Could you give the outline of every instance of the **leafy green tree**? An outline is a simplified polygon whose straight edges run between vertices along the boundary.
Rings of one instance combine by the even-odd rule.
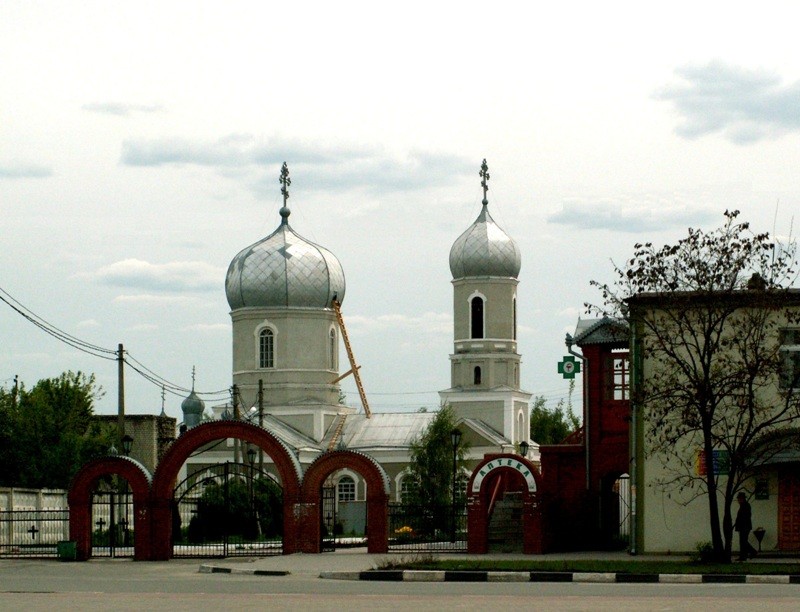
[[[457,427],[457,419],[453,410],[448,406],[444,406],[437,412],[426,428],[410,446],[410,462],[409,466],[411,486],[403,501],[406,505],[426,510],[430,518],[424,528],[431,531],[440,530],[445,532],[449,529],[451,521],[449,509],[453,499],[453,448],[451,434]],[[464,465],[465,450],[469,449],[463,438],[456,450],[456,468],[459,474]],[[463,497],[457,490],[457,503],[463,503]]]
[[[96,386],[95,378],[81,373],[66,372],[55,378],[39,380],[29,391],[21,384],[17,393],[0,388],[0,440],[2,447],[0,454],[4,467],[0,474],[0,485],[39,488],[68,488],[71,479],[81,466],[89,460],[106,454],[113,440],[113,431],[93,418],[94,401],[103,395],[102,389]]]
[[[551,410],[547,408],[544,396],[538,396],[533,399],[530,414],[530,439],[540,444],[558,444],[580,427],[580,421],[574,413],[570,404],[565,404],[563,397],[558,403],[555,408]]]
[[[282,491],[279,485],[267,477],[260,477],[250,482],[243,478],[236,477],[230,479],[226,485],[214,482],[205,487],[197,508],[197,512],[189,524],[187,535],[188,541],[194,543],[220,541],[224,535],[236,537],[249,541],[279,537],[283,533]]]
[[[655,248],[651,243],[635,245],[634,256],[621,267],[615,266],[616,281],[611,285],[592,282],[603,293],[604,305],[589,308],[602,314],[627,318],[635,338],[634,355],[639,354],[648,374],[634,387],[633,408],[643,416],[646,453],[661,460],[664,475],[650,483],[669,494],[683,492],[689,496],[706,495],[711,536],[715,559],[730,560],[732,532],[731,506],[735,495],[760,462],[767,461],[792,440],[783,434],[800,419],[800,400],[792,390],[800,385],[796,369],[787,385],[777,384],[786,369],[787,355],[780,349],[783,329],[798,325],[798,297],[787,290],[797,273],[794,245],[775,245],[766,233],[752,233],[747,223],[738,221],[738,211],[725,213],[726,223],[711,232],[689,229],[688,236],[671,245]],[[729,474],[721,479],[712,468],[715,451],[725,453],[729,460]],[[709,467],[704,474],[695,469],[696,450]]]

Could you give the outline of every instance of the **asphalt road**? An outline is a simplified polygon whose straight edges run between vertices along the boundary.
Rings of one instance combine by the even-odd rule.
[[[62,563],[55,561],[15,560],[0,562],[0,609],[57,612],[68,610],[168,610],[172,611],[235,610],[412,610],[418,611],[522,609],[528,607],[550,610],[690,610],[694,612],[773,610],[800,610],[800,585],[720,585],[536,583],[406,583],[321,580],[309,572],[280,577],[233,574],[200,574],[198,561],[171,561],[167,563],[137,563],[127,560],[98,560],[85,563]]]

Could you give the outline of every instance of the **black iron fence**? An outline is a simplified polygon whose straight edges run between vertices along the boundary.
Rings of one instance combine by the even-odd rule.
[[[134,540],[133,523],[134,511],[131,491],[124,490],[120,492],[114,491],[94,491],[92,502],[92,549],[91,553],[93,557],[134,557]]]
[[[393,502],[389,507],[389,552],[465,552],[467,548],[467,518],[466,505],[460,504],[455,506],[419,506]]]
[[[262,556],[282,554],[283,512],[281,487],[267,473],[259,471],[257,466],[238,463],[227,463],[212,466],[191,475],[176,487],[172,513],[173,557],[205,557]]]
[[[58,557],[58,543],[68,540],[69,534],[69,510],[22,510],[0,511],[0,556],[7,557]]]

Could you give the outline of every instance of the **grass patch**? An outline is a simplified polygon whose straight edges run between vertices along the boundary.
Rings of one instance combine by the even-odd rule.
[[[800,574],[800,563],[732,563],[728,564],[708,563],[699,563],[683,561],[595,560],[475,560],[401,557],[397,559],[388,559],[381,563],[380,569],[436,570],[467,571],[471,570],[490,571],[591,572],[604,572],[642,574],[744,574],[771,575]]]

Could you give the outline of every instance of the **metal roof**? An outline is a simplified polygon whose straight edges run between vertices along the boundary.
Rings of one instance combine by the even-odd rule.
[[[521,254],[517,245],[494,221],[488,211],[488,206],[484,204],[477,219],[452,245],[449,258],[450,267],[453,278],[496,276],[517,278],[521,267]]]
[[[244,249],[234,257],[229,266],[226,278],[226,295],[231,309],[250,307],[295,307],[328,308],[335,295],[339,302],[343,302],[345,291],[345,277],[340,262],[330,251],[298,235],[288,224],[289,209],[285,207],[281,209],[282,222],[279,227],[270,235]]]

